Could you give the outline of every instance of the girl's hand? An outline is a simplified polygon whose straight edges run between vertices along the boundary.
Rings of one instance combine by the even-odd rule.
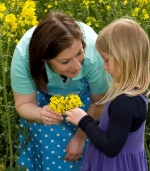
[[[63,119],[61,112],[60,114],[56,114],[52,109],[51,111],[48,105],[45,106],[44,106],[40,112],[41,119],[42,123],[46,124],[47,125],[59,124]]]
[[[83,110],[79,108],[74,108],[76,109],[71,109],[70,111],[66,111],[65,114],[67,115],[66,120],[73,123],[73,124],[78,125],[79,122],[83,116],[87,115],[87,113]]]

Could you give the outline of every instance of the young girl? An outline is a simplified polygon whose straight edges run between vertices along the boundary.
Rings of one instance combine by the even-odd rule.
[[[106,27],[100,32],[96,42],[96,48],[102,56],[104,61],[104,68],[112,76],[112,80],[109,91],[103,99],[95,104],[97,104],[108,102],[105,108],[99,125],[95,122],[93,118],[81,109],[77,108],[66,112],[66,120],[69,121],[78,126],[85,132],[91,141],[85,155],[83,164],[82,171],[148,171],[144,144],[144,137],[145,123],[147,112],[147,98],[149,82],[149,58],[150,54],[149,45],[149,40],[143,29],[134,21],[130,19],[118,19]]]

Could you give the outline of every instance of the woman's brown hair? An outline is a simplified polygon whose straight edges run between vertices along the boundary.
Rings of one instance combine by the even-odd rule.
[[[36,84],[38,89],[44,92],[46,92],[46,85],[48,81],[48,80],[45,67],[45,61],[50,60],[48,59],[53,59],[58,56],[58,54],[68,48],[72,45],[74,39],[78,40],[82,40],[81,41],[83,45],[83,48],[85,48],[85,43],[83,39],[83,35],[80,28],[73,18],[71,18],[65,14],[61,12],[53,12],[46,15],[37,26],[34,31],[29,45],[29,64],[31,75],[34,80]]]

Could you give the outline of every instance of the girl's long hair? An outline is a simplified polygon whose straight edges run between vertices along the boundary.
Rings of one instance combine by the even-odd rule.
[[[147,35],[144,30],[143,30],[139,24],[131,19],[127,19],[123,18],[125,19],[119,19],[113,22],[104,28],[99,34],[96,43],[96,47],[99,52],[99,53],[104,52],[114,58],[114,68],[114,73],[117,73],[117,67],[115,67],[115,66],[119,66],[120,68],[121,73],[120,77],[119,82],[118,82],[117,78],[113,77],[111,82],[110,84],[110,88],[105,97],[100,101],[96,104],[103,103],[105,103],[114,99],[119,95],[124,94],[131,96],[136,96],[140,94],[142,94],[146,92],[149,86],[149,67],[150,47],[149,40]]]

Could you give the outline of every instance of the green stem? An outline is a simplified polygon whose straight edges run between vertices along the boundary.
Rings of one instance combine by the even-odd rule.
[[[10,116],[10,109],[8,105],[7,97],[6,84],[6,77],[5,64],[6,66],[4,59],[4,57],[2,53],[2,42],[0,39],[0,54],[2,62],[2,76],[3,92],[4,103],[5,109],[5,113],[7,118],[7,122],[8,126],[7,124],[8,128],[7,126],[8,132],[8,139],[9,143],[10,157],[10,166],[14,165],[13,164],[13,153],[12,144],[11,135],[11,131]]]

